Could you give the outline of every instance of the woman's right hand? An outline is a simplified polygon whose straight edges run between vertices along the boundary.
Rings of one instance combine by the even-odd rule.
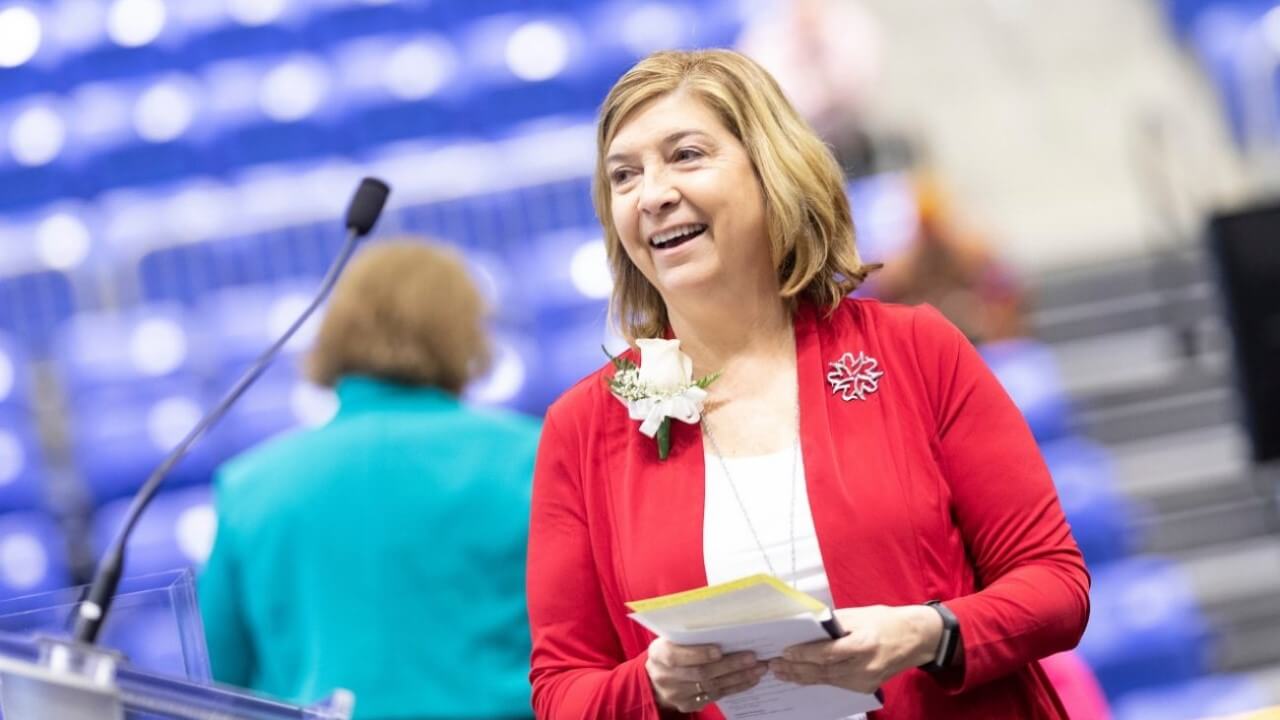
[[[758,661],[751,652],[743,652],[722,656],[719,648],[713,645],[685,646],[677,645],[658,637],[649,646],[646,667],[655,696],[660,707],[685,713],[695,712],[724,697],[754,687],[767,672],[769,665]]]

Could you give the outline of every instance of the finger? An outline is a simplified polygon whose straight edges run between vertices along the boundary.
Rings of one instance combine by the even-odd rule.
[[[724,687],[719,692],[715,699],[720,699],[726,697],[748,690],[756,686],[764,676],[766,671],[762,670],[757,674],[753,674],[750,679]]]
[[[770,665],[770,669],[780,680],[803,685],[825,683],[829,677],[829,666],[810,663],[792,662],[780,660],[774,660]]]
[[[685,695],[676,700],[673,704],[680,712],[687,713],[697,712],[709,704],[714,701],[713,696],[706,690],[689,695]]]
[[[844,662],[864,655],[872,650],[860,636],[849,635],[837,640],[823,640],[789,647],[783,651],[783,660],[823,665]]]
[[[881,685],[881,679],[874,674],[867,672],[860,661],[853,661],[829,665],[818,665],[806,663],[794,663],[778,660],[770,663],[770,670],[779,680],[801,685],[827,684],[865,693],[872,693]]]
[[[750,668],[757,663],[754,654],[749,652],[741,652],[726,656],[718,661],[701,665],[672,667],[667,670],[672,677],[688,682],[707,682],[731,673]]]
[[[700,683],[703,689],[714,698],[722,697],[727,694],[726,688],[732,687],[746,683],[754,684],[767,672],[768,666],[764,663],[756,663],[747,668],[733,672]]]
[[[661,653],[659,660],[670,667],[684,667],[704,665],[719,661],[724,657],[718,647],[714,645],[680,645],[664,642],[659,651]]]

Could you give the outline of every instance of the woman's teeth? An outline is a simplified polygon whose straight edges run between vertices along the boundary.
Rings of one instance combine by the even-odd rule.
[[[677,246],[699,235],[706,230],[707,226],[700,224],[693,224],[676,228],[656,234],[650,239],[650,243],[653,247],[664,249]]]

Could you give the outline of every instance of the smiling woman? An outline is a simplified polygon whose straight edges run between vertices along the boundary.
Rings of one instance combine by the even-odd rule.
[[[730,52],[657,53],[631,70],[616,84],[606,99],[597,134],[598,158],[593,196],[615,277],[615,315],[626,338],[660,335],[667,327],[668,315],[653,268],[635,253],[657,233],[679,229],[678,224],[706,224],[713,213],[729,225],[718,229],[722,243],[738,242],[741,249],[757,257],[723,258],[731,265],[753,267],[745,279],[726,273],[743,285],[771,265],[782,297],[789,301],[804,298],[832,308],[875,268],[859,261],[842,176],[828,149],[788,104],[772,76],[746,57]],[[711,227],[705,238],[715,244],[717,228]],[[744,231],[757,237],[739,237]]]
[[[828,685],[885,696],[876,720],[1067,717],[1037,660],[1075,645],[1088,618],[1088,576],[1035,443],[1020,414],[964,337],[935,311],[846,298],[874,267],[860,263],[840,171],[827,148],[789,105],[773,79],[751,60],[730,51],[657,52],[621,77],[602,105],[593,193],[613,277],[613,318],[631,344],[652,349],[656,337],[682,372],[673,388],[645,384],[656,358],[631,350],[564,394],[548,411],[535,472],[527,574],[534,708],[542,718],[664,718],[675,712],[716,720],[718,699],[749,689],[769,675],[782,682]],[[848,637],[789,648],[781,657],[761,657],[659,640],[628,618],[625,602],[674,593],[765,571],[832,606]],[[687,392],[682,412],[666,412],[666,439],[656,444],[641,431],[661,418],[633,412],[639,399],[658,408]]]

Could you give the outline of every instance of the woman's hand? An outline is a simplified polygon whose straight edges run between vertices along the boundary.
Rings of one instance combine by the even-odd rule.
[[[723,656],[718,648],[712,645],[680,646],[659,638],[653,641],[649,647],[646,667],[657,702],[663,708],[686,713],[695,712],[723,697],[746,690],[756,685],[767,671],[767,665],[757,661],[752,653],[746,652]]]
[[[936,610],[924,605],[895,607],[871,606],[834,611],[841,625],[849,634],[839,639],[787,647],[782,658],[771,661],[768,668],[781,680],[805,685],[827,684],[863,693],[873,693],[888,679],[907,669],[924,664],[934,659],[943,629],[941,617]]]

